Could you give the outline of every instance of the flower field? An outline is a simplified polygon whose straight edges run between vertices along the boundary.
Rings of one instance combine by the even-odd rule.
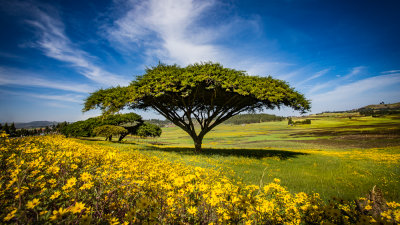
[[[321,200],[318,194],[291,193],[276,179],[271,183],[264,185],[247,185],[230,179],[218,169],[207,169],[171,162],[155,157],[147,156],[137,151],[132,152],[120,151],[115,148],[93,144],[89,145],[59,136],[50,136],[9,139],[4,133],[0,137],[1,166],[0,193],[1,223],[27,224],[78,224],[242,224],[311,224],[332,223],[336,224],[351,223],[393,223],[400,222],[400,204],[391,202],[381,205],[364,198],[357,201],[349,201],[333,200],[328,204]]]

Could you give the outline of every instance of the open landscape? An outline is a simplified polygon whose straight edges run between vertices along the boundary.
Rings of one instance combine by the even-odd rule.
[[[378,117],[362,116],[357,113],[327,113],[306,117],[312,120],[312,124],[302,125],[289,126],[287,121],[256,123],[237,125],[224,124],[217,127],[206,136],[203,143],[204,151],[199,156],[193,152],[193,141],[187,134],[177,127],[164,127],[161,137],[142,139],[135,137],[128,137],[124,143],[117,143],[84,141],[88,143],[112,146],[125,151],[140,149],[141,153],[167,160],[201,167],[221,169],[234,178],[249,184],[257,185],[270,182],[275,178],[281,179],[283,185],[293,192],[319,193],[326,200],[335,197],[346,199],[352,199],[365,196],[375,185],[382,190],[386,199],[400,202],[400,145],[400,115],[393,115]],[[302,120],[307,118],[298,118]]]
[[[216,223],[266,223],[272,224],[291,223],[317,223],[330,221],[334,223],[379,222],[389,224],[399,222],[400,198],[400,154],[399,133],[400,116],[396,114],[374,117],[361,115],[357,112],[325,113],[292,119],[295,125],[289,125],[287,120],[244,124],[222,124],[205,137],[203,151],[199,154],[194,152],[192,140],[188,135],[176,127],[167,124],[160,137],[146,138],[129,135],[122,141],[104,141],[101,137],[71,138],[51,135],[33,138],[19,138],[9,139],[2,134],[2,167],[9,169],[2,172],[2,184],[5,190],[0,193],[3,205],[8,205],[2,221],[21,220],[25,221],[48,221],[89,223],[93,220],[116,224],[128,221],[135,223]],[[387,201],[389,208],[384,209],[379,217],[369,214],[378,208],[371,199],[378,201]],[[18,207],[13,206],[12,195],[21,202]],[[312,124],[296,124],[296,122],[310,119]],[[38,217],[34,220],[29,217],[35,212]],[[65,203],[72,198],[72,203]]]
[[[97,0],[79,1],[18,0],[2,1],[0,6],[0,54],[0,224],[119,225],[311,225],[355,224],[400,225],[400,17],[398,0],[372,1],[316,0],[234,0]]]

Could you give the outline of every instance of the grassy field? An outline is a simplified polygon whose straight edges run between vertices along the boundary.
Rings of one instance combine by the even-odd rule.
[[[357,197],[365,196],[374,185],[383,190],[384,195],[387,200],[400,201],[400,116],[370,117],[361,117],[356,114],[325,114],[307,117],[312,120],[312,125],[304,125],[288,126],[286,121],[261,123],[242,125],[221,125],[217,127],[205,137],[203,146],[204,150],[202,154],[198,155],[193,154],[193,143],[189,136],[177,127],[164,128],[161,138],[141,140],[134,137],[128,137],[126,143],[112,143],[100,141],[93,142],[89,141],[84,142],[113,146],[123,150],[130,151],[139,146],[142,153],[172,161],[203,167],[220,168],[233,178],[251,184],[269,183],[275,178],[279,178],[286,187],[292,192],[320,193],[322,198],[328,199],[334,196],[346,199],[353,199]]]

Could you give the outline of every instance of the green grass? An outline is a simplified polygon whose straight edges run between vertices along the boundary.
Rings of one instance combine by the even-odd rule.
[[[286,121],[239,125],[221,125],[217,127],[204,138],[204,153],[197,155],[193,154],[193,143],[189,136],[177,127],[164,128],[161,138],[141,140],[129,136],[126,143],[113,143],[101,141],[91,142],[98,144],[110,145],[125,151],[131,151],[137,149],[145,154],[173,161],[196,166],[218,168],[222,169],[231,177],[249,184],[269,183],[275,178],[281,179],[283,185],[287,186],[291,192],[320,193],[325,200],[333,196],[349,199],[365,196],[374,185],[382,189],[386,199],[400,201],[400,131],[400,121],[398,116],[372,118],[374,117],[357,117],[353,114],[350,120],[346,114],[327,114],[329,115],[310,117],[313,121],[311,125],[288,126]]]

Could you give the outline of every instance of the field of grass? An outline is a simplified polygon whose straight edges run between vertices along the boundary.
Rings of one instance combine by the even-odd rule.
[[[304,125],[288,126],[287,121],[262,123],[242,125],[220,125],[207,134],[203,142],[204,153],[197,155],[193,154],[193,142],[187,134],[177,127],[170,127],[164,128],[161,138],[141,140],[130,136],[125,143],[94,142],[88,141],[84,142],[113,146],[126,151],[139,147],[142,153],[168,160],[208,168],[220,168],[233,178],[251,184],[269,183],[275,178],[279,178],[284,186],[288,187],[291,192],[319,193],[323,199],[328,199],[334,196],[346,199],[353,199],[366,195],[375,185],[383,191],[384,197],[388,200],[400,201],[400,115],[381,117],[361,117],[356,114],[335,114],[334,113],[307,117],[312,120],[312,125]]]

